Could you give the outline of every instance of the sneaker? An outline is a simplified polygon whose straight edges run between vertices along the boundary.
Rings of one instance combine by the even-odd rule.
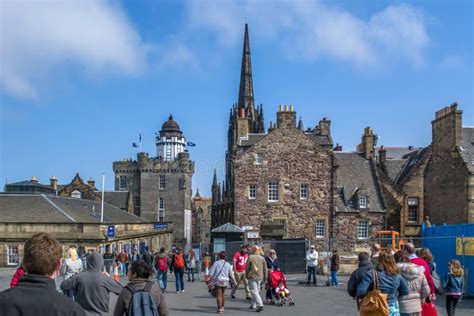
[[[180,294],[180,291],[175,292],[178,294]]]
[[[249,296],[246,297],[247,300],[251,300],[251,297]]]
[[[231,298],[233,299],[237,299],[236,298],[235,294],[231,294]]]
[[[256,307],[251,305],[249,309],[255,310],[256,308]]]
[[[264,308],[262,307],[264,306],[261,306],[257,308],[256,311],[257,312],[262,312]]]
[[[181,293],[184,293],[185,291],[186,290],[182,290]]]

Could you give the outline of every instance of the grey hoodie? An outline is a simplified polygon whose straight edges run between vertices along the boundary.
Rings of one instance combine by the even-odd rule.
[[[73,289],[75,292],[76,301],[83,307],[87,315],[95,316],[96,315],[109,315],[109,308],[110,292],[117,294],[121,294],[122,286],[111,278],[102,274],[104,266],[104,261],[101,255],[97,253],[92,253],[87,258],[87,270],[75,275],[69,279],[62,282],[61,286],[61,290]]]
[[[400,311],[402,313],[417,313],[421,312],[421,303],[428,297],[430,293],[430,289],[428,283],[424,274],[424,267],[420,266],[410,263],[399,263],[397,265],[403,278],[404,278],[409,289],[409,295],[399,297]]]

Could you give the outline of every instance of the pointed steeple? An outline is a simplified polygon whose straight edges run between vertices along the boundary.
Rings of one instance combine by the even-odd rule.
[[[303,122],[301,116],[300,116],[298,124],[298,129],[304,132],[304,127]]]
[[[217,187],[218,184],[217,179],[216,169],[214,169],[213,185],[213,187]]]
[[[254,109],[254,104],[253,81],[252,76],[251,61],[248,30],[248,25],[246,22],[245,27],[244,41],[242,61],[240,83],[238,105],[239,108],[249,108],[252,113]]]

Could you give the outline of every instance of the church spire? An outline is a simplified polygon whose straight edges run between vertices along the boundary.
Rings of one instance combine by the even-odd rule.
[[[248,25],[246,22],[245,27],[244,41],[242,61],[241,72],[239,93],[238,106],[240,108],[249,108],[253,115],[254,105],[253,80],[252,77],[251,61],[248,30]]]

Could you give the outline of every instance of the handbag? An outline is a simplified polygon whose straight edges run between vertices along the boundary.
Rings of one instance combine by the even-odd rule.
[[[432,275],[432,277],[435,287],[437,293],[442,294],[444,293],[444,288],[443,290],[441,279],[439,275],[436,271],[433,271],[431,275]]]
[[[373,290],[368,292],[366,296],[362,300],[360,306],[360,316],[389,316],[389,309],[387,301],[387,295],[381,292],[378,286],[378,273],[373,269]]]
[[[216,286],[216,285],[219,286],[219,284],[216,284],[218,276],[219,276],[227,263],[225,261],[220,270],[217,274],[213,274],[211,277],[210,275],[206,276],[205,281],[208,287],[210,292],[214,290]]]
[[[435,304],[432,302],[429,303],[423,303],[422,306],[422,315],[425,316],[438,316]]]

